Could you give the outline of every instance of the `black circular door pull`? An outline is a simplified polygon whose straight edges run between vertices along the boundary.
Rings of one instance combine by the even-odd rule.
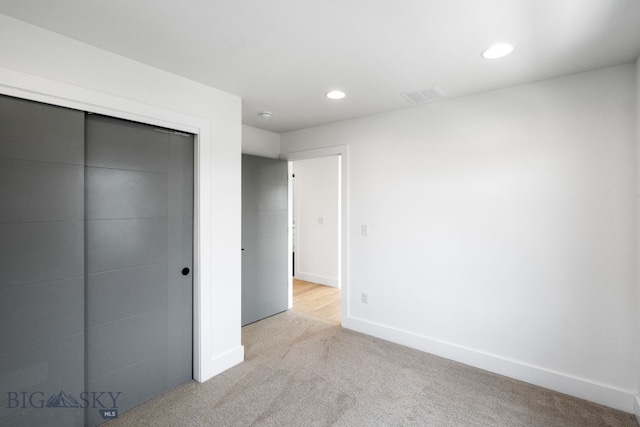
[[[185,267],[185,268],[182,269],[182,275],[185,276],[189,274],[190,270],[190,269]]]

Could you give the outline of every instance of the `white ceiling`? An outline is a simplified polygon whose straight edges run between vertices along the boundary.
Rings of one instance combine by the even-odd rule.
[[[449,98],[632,61],[640,54],[640,0],[225,0],[0,0],[0,12],[13,17],[234,94],[243,97],[243,123],[279,133],[411,106],[401,93],[437,87]],[[479,53],[491,44],[503,41],[515,45],[514,54],[502,59],[486,61]],[[347,98],[337,101],[327,100],[323,94],[334,88],[345,90]],[[273,117],[267,121],[257,115],[262,110],[272,111]]]

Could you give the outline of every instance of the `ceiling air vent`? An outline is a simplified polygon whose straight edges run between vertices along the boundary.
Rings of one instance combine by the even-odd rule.
[[[436,101],[445,98],[445,96],[441,90],[437,86],[431,87],[433,88],[418,91],[414,91],[402,93],[403,97],[412,104],[416,105]]]

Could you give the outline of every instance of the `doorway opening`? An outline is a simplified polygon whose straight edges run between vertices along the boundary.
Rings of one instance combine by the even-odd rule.
[[[290,153],[283,157],[289,161],[289,217],[289,307],[294,311],[341,325],[347,317],[346,245],[346,166],[347,146],[324,149]]]

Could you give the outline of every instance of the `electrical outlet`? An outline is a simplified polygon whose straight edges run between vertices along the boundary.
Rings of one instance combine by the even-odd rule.
[[[364,224],[361,227],[361,235],[364,236],[368,236],[368,225]]]
[[[318,224],[322,225],[324,222],[323,217],[318,217]]]
[[[368,304],[368,294],[364,292],[362,292],[361,295],[361,300],[363,304]]]

